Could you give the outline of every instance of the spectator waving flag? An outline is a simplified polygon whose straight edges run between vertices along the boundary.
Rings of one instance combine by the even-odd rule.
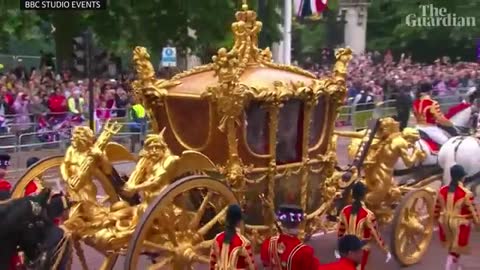
[[[295,8],[297,16],[303,18],[308,17],[315,16],[320,14],[327,8],[328,0],[295,0],[294,3]]]

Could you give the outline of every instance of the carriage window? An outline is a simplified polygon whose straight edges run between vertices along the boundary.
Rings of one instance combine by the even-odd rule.
[[[267,109],[259,102],[251,102],[247,108],[245,112],[246,116],[246,136],[247,142],[250,148],[254,153],[259,154],[268,154],[268,117],[269,117]]]
[[[302,102],[298,100],[288,100],[280,110],[277,137],[276,156],[277,154],[277,164],[282,164],[301,161],[301,154],[302,118],[303,114],[302,109],[303,109]]]
[[[323,131],[324,123],[326,120],[327,115],[326,114],[326,106],[325,97],[320,97],[317,104],[314,108],[312,112],[310,124],[309,145],[309,147],[314,147],[319,141],[321,137]]]

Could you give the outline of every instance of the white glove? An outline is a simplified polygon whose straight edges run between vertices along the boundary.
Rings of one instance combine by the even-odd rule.
[[[334,254],[335,258],[338,259],[340,258],[340,255],[337,249],[336,251],[335,249]]]
[[[388,252],[386,256],[386,261],[385,262],[387,263],[391,260],[392,256],[390,252]]]

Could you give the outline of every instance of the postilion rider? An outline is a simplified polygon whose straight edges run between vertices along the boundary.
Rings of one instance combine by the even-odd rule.
[[[365,185],[361,182],[356,182],[353,187],[352,190],[353,203],[343,208],[340,212],[337,233],[339,239],[346,235],[356,235],[360,240],[369,242],[373,239],[379,246],[379,247],[385,251],[387,255],[387,262],[391,260],[391,255],[384,242],[378,230],[377,222],[374,214],[365,205],[363,201],[367,190]],[[370,247],[366,244],[363,248],[363,253],[360,270],[365,270],[370,252]],[[335,257],[340,257],[337,253]]]
[[[252,252],[252,247],[250,241],[244,236],[238,230],[243,220],[242,210],[239,205],[233,204],[235,205],[229,205],[226,215],[226,226],[224,231],[216,235],[212,244],[210,255],[210,270],[254,270],[256,269]]]
[[[435,219],[439,222],[439,234],[442,244],[447,248],[449,253],[446,264],[446,270],[458,270],[458,262],[460,255],[469,253],[469,241],[472,222],[477,225],[480,225],[480,216],[475,206],[473,193],[468,189],[463,186],[463,182],[467,174],[462,166],[455,165],[450,168],[451,180],[450,184],[441,187],[438,194],[434,214]]]
[[[299,228],[305,217],[305,215],[301,207],[294,205],[280,205],[277,215],[277,220],[282,224],[280,234],[270,237],[263,242],[261,248],[261,260],[265,269],[278,270],[293,270],[314,269],[318,269],[320,265],[319,260],[315,257],[313,248],[305,244],[298,238]]]
[[[428,135],[433,142],[433,144],[429,141],[429,145],[435,153],[439,150],[439,146],[443,145],[450,137],[445,128],[452,130],[453,126],[452,122],[445,117],[441,111],[439,103],[431,98],[430,93],[433,87],[429,84],[422,84],[419,90],[419,96],[413,103],[413,110],[417,123],[416,128]]]

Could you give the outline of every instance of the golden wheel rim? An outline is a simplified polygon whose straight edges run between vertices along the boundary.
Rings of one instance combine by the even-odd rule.
[[[42,176],[44,176],[50,172],[55,170],[59,171],[57,177],[61,178],[60,171],[60,167],[64,159],[64,156],[51,156],[53,157],[48,157],[39,161],[26,171],[20,178],[14,187],[12,194],[12,198],[19,198],[24,197],[24,193],[27,186],[33,179],[37,178],[42,179]],[[99,170],[94,171],[94,177],[101,185],[108,197],[111,204],[117,202],[119,199],[112,184],[111,183],[109,178]],[[114,268],[118,255],[115,254],[106,256],[101,268],[101,270],[110,270]],[[84,251],[81,245],[75,245],[75,252],[79,260],[79,263],[84,270],[88,269],[85,256],[84,255]]]
[[[33,179],[37,178],[41,178],[47,171],[58,168],[58,172],[64,156],[53,156],[41,160],[28,169],[19,179],[13,189],[12,194],[12,198],[19,198],[24,197],[24,193],[27,186]]]
[[[38,178],[42,179],[43,176],[50,170],[58,170],[58,175],[57,177],[61,179],[60,171],[60,167],[64,159],[64,156],[51,156],[53,157],[48,157],[39,161],[26,171],[20,178],[17,183],[14,187],[12,194],[12,198],[20,198],[24,196],[24,191],[27,186],[33,179]],[[94,178],[98,181],[108,197],[110,203],[117,202],[119,199],[114,187],[111,182],[108,176],[98,169],[94,171]]]
[[[209,253],[214,237],[220,230],[218,225],[223,222],[226,212],[227,206],[238,202],[235,196],[225,184],[207,176],[189,176],[172,183],[161,192],[149,206],[136,228],[135,232],[130,241],[125,263],[125,269],[146,269],[150,270],[159,269],[195,269],[194,265],[209,263]],[[202,194],[202,199],[192,202],[193,194]],[[206,212],[214,210],[213,216],[207,217]],[[145,268],[142,264],[150,265]]]
[[[427,250],[432,238],[434,221],[433,219],[434,203],[434,195],[423,188],[408,193],[397,207],[393,221],[393,227],[391,239],[391,247],[393,254],[402,265],[407,266],[418,263],[424,255]]]

